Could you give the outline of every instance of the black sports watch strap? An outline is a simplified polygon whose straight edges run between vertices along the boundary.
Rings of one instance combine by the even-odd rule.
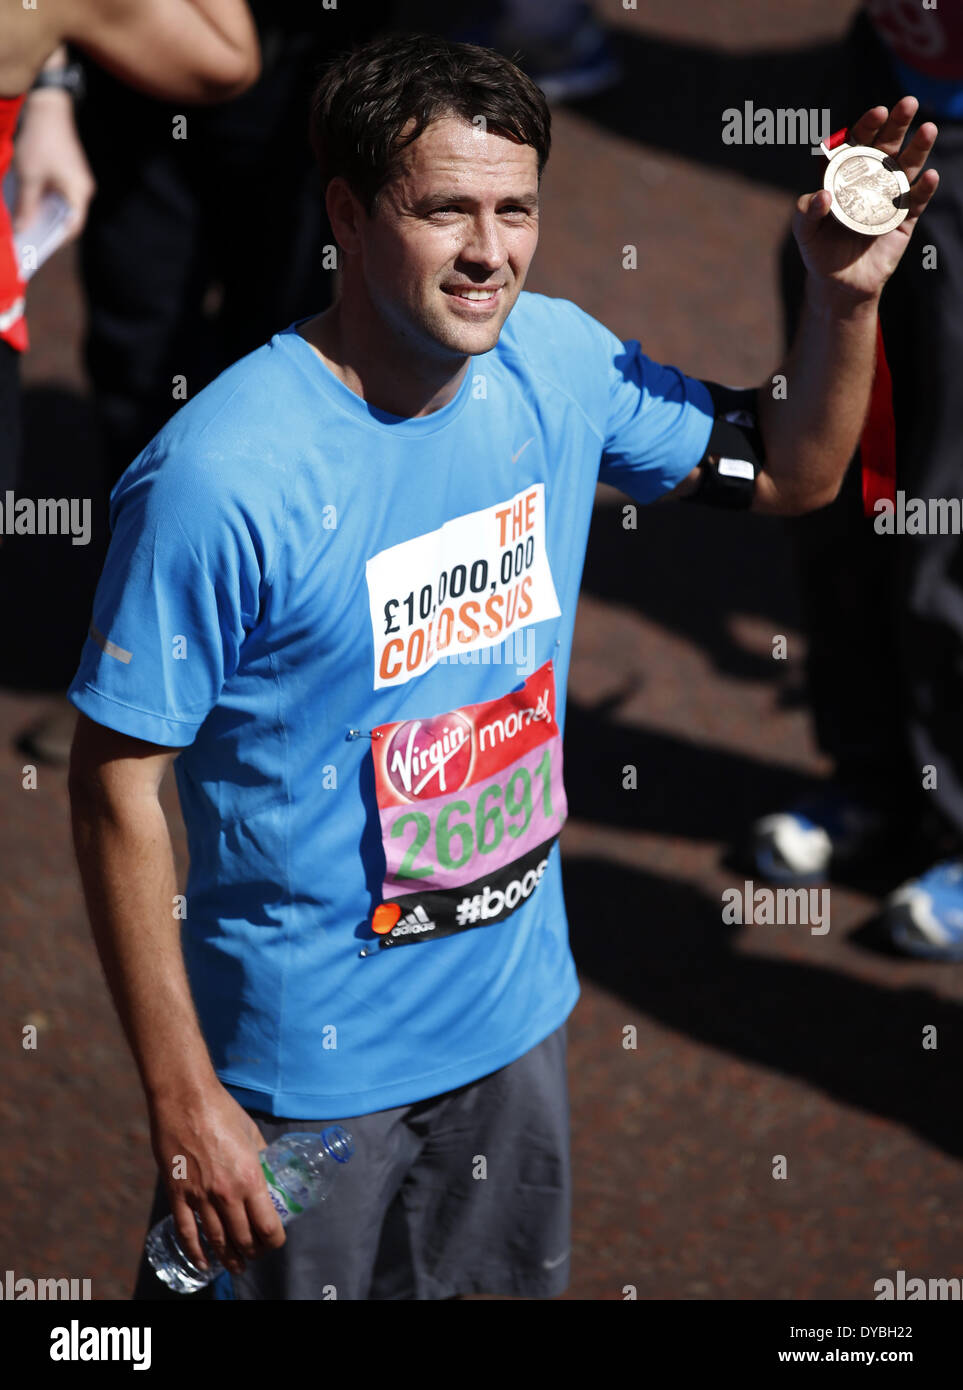
[[[756,389],[736,389],[705,381],[715,409],[715,418],[703,458],[699,463],[700,479],[695,489],[681,500],[733,510],[747,510],[751,505],[755,490],[755,480],[763,466],[764,449],[756,418]]]

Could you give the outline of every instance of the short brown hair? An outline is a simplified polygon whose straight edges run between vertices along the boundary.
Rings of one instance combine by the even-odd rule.
[[[395,172],[400,152],[416,140],[432,121],[451,114],[469,121],[483,116],[486,129],[536,149],[539,180],[549,156],[551,117],[542,91],[510,59],[490,49],[446,40],[434,35],[403,34],[377,39],[338,56],[325,70],[316,87],[311,105],[310,134],[325,189],[332,178],[342,176],[371,216],[379,193]],[[403,137],[402,132],[413,119],[415,127]]]

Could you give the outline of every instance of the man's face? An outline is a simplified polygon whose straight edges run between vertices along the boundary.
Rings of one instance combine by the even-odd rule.
[[[537,244],[538,226],[537,154],[533,148],[478,129],[460,119],[449,116],[432,123],[406,152],[400,174],[383,188],[373,216],[358,221],[363,280],[373,308],[415,352],[455,358],[484,353],[494,348],[504,323],[521,290]]]

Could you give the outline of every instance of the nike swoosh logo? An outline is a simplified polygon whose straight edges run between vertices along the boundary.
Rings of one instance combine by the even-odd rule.
[[[527,447],[533,442],[535,437],[533,436],[526,440],[525,442],[516,453],[511,456],[511,462],[513,463],[517,462]]]
[[[556,1267],[562,1263],[568,1256],[570,1252],[566,1251],[555,1260],[544,1259],[542,1263],[544,1268],[551,1269]]]

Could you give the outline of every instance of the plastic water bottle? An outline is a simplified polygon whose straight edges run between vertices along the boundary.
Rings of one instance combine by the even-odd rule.
[[[342,1126],[330,1126],[319,1133],[297,1132],[283,1135],[259,1154],[270,1198],[285,1226],[304,1211],[316,1205],[327,1196],[338,1165],[346,1163],[354,1152],[352,1136]],[[146,1242],[146,1255],[158,1278],[178,1293],[192,1293],[208,1284],[224,1271],[207,1242],[198,1217],[198,1235],[209,1265],[206,1270],[197,1267],[182,1248],[173,1216],[169,1215],[152,1228]]]

